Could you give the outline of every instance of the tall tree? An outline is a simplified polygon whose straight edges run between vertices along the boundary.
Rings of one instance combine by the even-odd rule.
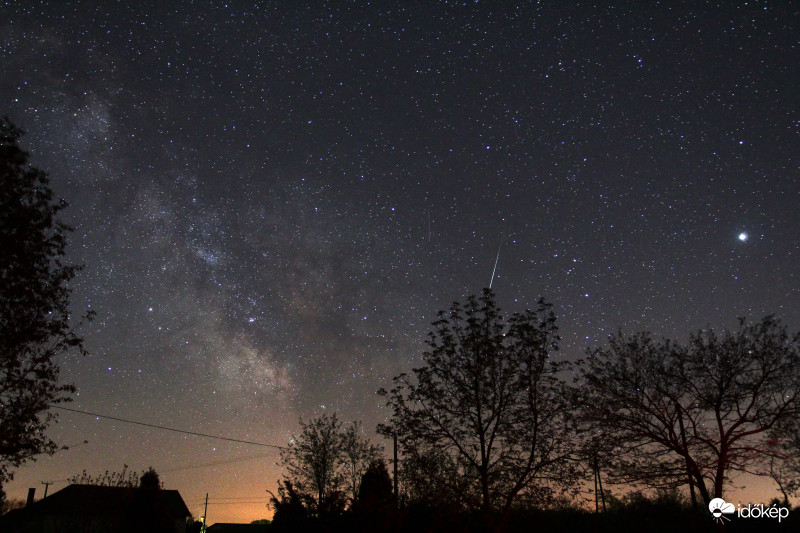
[[[355,518],[354,523],[356,531],[362,531],[372,533],[378,533],[397,530],[398,523],[396,509],[396,503],[393,492],[392,481],[385,462],[382,458],[371,462],[364,474],[361,481],[358,495],[352,508]]]
[[[336,502],[341,500],[341,488],[345,480],[341,467],[341,423],[335,413],[331,416],[325,414],[304,424],[301,419],[302,432],[297,438],[293,437],[288,446],[281,454],[282,463],[288,472],[288,477],[298,491],[311,497],[316,511],[321,512],[329,508]]]
[[[359,421],[354,421],[351,425],[344,429],[341,435],[341,450],[343,461],[343,467],[345,471],[345,482],[351,502],[355,502],[358,498],[361,481],[371,464],[382,457],[382,448],[372,443],[363,435],[362,426]]]
[[[614,450],[607,450],[605,461],[613,467],[609,473],[616,481],[665,488],[687,485],[698,492],[706,504],[713,498],[724,497],[724,486],[733,472],[765,474],[775,453],[771,433],[783,423],[800,415],[800,336],[787,333],[786,327],[773,317],[767,317],[750,326],[741,319],[738,329],[717,335],[711,328],[692,334],[687,345],[656,339],[644,332],[629,336],[613,335],[607,347],[595,349],[579,365],[579,381],[584,393],[581,419],[591,424],[591,432],[602,437]]]
[[[298,496],[295,500],[309,503],[312,512],[318,514],[342,511],[347,503],[346,491],[350,496],[351,504],[357,497],[361,479],[371,463],[381,457],[382,451],[380,447],[373,444],[362,435],[360,422],[354,422],[345,429],[336,414],[329,416],[325,414],[306,423],[301,420],[302,431],[298,437],[293,437],[289,445],[281,454],[283,466],[287,469],[286,479]]]
[[[372,461],[368,466],[362,477],[357,498],[357,501],[362,505],[391,504],[394,498],[392,486],[392,481],[385,462],[382,458]]]
[[[53,454],[58,447],[44,432],[57,418],[50,410],[52,405],[68,401],[74,389],[71,385],[60,383],[57,357],[72,349],[84,354],[83,341],[70,321],[70,298],[72,290],[68,284],[80,268],[65,261],[67,234],[72,230],[57,217],[66,206],[66,202],[55,198],[46,173],[30,165],[28,154],[19,147],[18,142],[23,133],[4,117],[0,122],[0,378],[0,484],[12,478],[13,469],[43,453]],[[91,319],[91,312],[83,318]]]
[[[463,306],[455,302],[449,311],[440,311],[428,340],[429,350],[423,354],[424,366],[413,370],[413,377],[404,373],[394,378],[394,389],[379,391],[392,411],[391,424],[380,426],[379,431],[386,435],[397,434],[404,457],[414,462],[427,460],[438,466],[431,472],[440,488],[446,486],[466,507],[481,511],[489,527],[502,527],[514,503],[523,498],[542,500],[552,494],[553,481],[568,486],[574,478],[569,459],[572,442],[571,422],[563,383],[557,376],[560,367],[551,357],[558,343],[556,320],[550,305],[540,300],[536,309],[504,317],[495,302],[494,294],[487,288],[480,298],[471,296]],[[495,521],[495,512],[500,514],[500,522]]]

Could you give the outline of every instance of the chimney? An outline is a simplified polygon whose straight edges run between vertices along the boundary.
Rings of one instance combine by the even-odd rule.
[[[27,507],[31,506],[34,502],[35,488],[29,488],[27,499],[26,506]]]

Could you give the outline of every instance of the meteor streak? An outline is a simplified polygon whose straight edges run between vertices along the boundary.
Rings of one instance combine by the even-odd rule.
[[[492,287],[493,280],[494,280],[497,267],[499,261],[499,257],[503,242],[503,240],[502,239],[500,244],[501,245],[499,245],[493,270],[489,285],[489,289],[493,288]]]

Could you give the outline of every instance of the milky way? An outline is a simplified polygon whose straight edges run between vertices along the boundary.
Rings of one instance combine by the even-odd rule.
[[[491,284],[505,310],[520,311],[542,296],[554,303],[562,331],[562,356],[573,359],[620,327],[682,338],[695,328],[732,326],[737,318],[776,313],[795,329],[800,323],[798,271],[798,158],[800,151],[800,16],[794,2],[723,3],[635,1],[611,7],[563,2],[533,3],[502,9],[475,2],[382,3],[330,2],[299,8],[296,3],[184,2],[149,5],[96,2],[11,2],[0,8],[0,110],[29,133],[23,140],[36,165],[50,172],[54,189],[71,204],[64,217],[74,226],[69,259],[86,267],[75,280],[74,307],[98,312],[85,334],[89,358],[65,357],[63,375],[78,386],[73,408],[201,432],[281,445],[298,429],[298,419],[336,410],[346,420],[361,419],[370,431],[386,416],[375,390],[420,362],[426,333],[436,311]],[[52,435],[64,444],[90,442],[20,469],[7,490],[20,498],[28,488],[81,472],[154,465],[169,488],[179,488],[196,516],[206,491],[216,498],[209,521],[246,521],[270,515],[263,504],[280,474],[274,451],[142,428],[63,412]]]

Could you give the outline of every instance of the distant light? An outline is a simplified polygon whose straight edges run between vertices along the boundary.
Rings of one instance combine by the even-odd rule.
[[[747,241],[748,240],[748,236],[747,233],[743,232],[738,235],[738,239],[743,242]]]

